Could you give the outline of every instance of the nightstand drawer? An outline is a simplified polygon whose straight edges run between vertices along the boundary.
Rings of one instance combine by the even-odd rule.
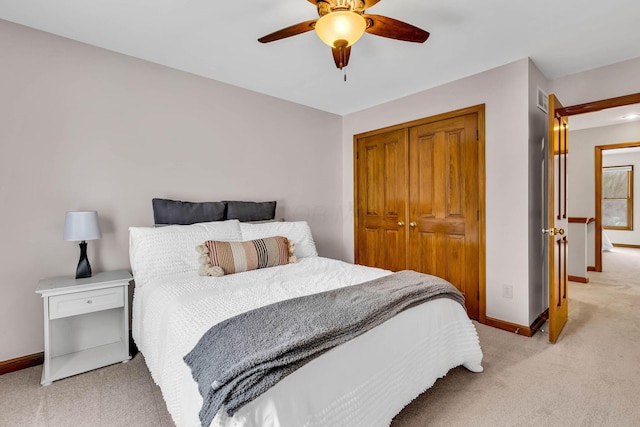
[[[80,292],[49,297],[49,318],[54,319],[121,307],[124,305],[124,297],[123,288],[119,286],[117,287]]]

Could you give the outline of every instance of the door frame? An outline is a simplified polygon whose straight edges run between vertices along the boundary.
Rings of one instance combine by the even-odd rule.
[[[617,107],[640,103],[640,93],[636,93],[627,95],[595,101],[563,108],[559,110],[560,114],[569,116],[594,112]],[[600,198],[598,196],[599,191],[601,195],[601,184],[602,150],[598,150],[600,146],[595,149],[596,174],[599,172],[597,162],[600,161],[600,181],[597,174],[595,181],[596,188],[595,215],[595,266],[594,271],[598,272],[602,272],[602,233],[601,208]]]
[[[357,262],[359,235],[357,204],[358,200],[357,160],[357,142],[359,138],[377,134],[435,122],[473,113],[477,114],[478,120],[478,133],[477,137],[478,149],[478,208],[479,212],[478,273],[479,282],[478,287],[479,316],[478,321],[483,324],[487,322],[486,312],[486,196],[485,149],[485,103],[473,106],[435,115],[357,134],[353,136],[354,206],[354,258]]]

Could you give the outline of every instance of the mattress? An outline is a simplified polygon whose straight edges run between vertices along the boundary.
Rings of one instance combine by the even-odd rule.
[[[475,328],[461,305],[449,299],[438,299],[412,308],[356,338],[325,353],[285,378],[265,393],[239,410],[232,418],[219,411],[211,426],[239,427],[294,426],[387,426],[398,412],[452,368],[461,365],[474,372],[481,372],[482,353]],[[287,299],[360,283],[392,273],[384,270],[356,265],[320,257],[308,257],[294,264],[234,274],[216,278],[198,276],[196,272],[184,272],[153,279],[135,291],[133,306],[133,336],[145,359],[154,380],[160,387],[168,409],[178,427],[200,425],[198,415],[202,401],[197,386],[183,358],[196,344],[201,336],[214,324],[254,308]]]

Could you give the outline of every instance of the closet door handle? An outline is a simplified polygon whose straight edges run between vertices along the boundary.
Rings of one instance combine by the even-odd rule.
[[[398,227],[404,227],[405,223],[402,221],[400,221],[397,223]]]
[[[417,223],[414,221],[413,221],[409,223],[409,225],[411,228],[415,228],[417,227]]]

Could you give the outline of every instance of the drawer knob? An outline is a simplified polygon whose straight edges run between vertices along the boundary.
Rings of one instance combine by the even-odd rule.
[[[88,301],[87,299],[87,304],[92,304],[92,300],[90,298]]]

